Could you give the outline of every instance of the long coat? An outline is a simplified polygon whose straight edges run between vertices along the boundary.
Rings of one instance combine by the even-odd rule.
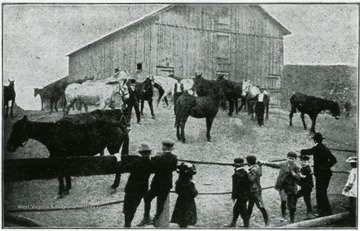
[[[318,143],[317,145],[309,149],[304,149],[300,151],[301,155],[313,155],[314,161],[314,173],[315,177],[321,177],[330,176],[332,175],[331,168],[333,166],[337,163],[337,160],[327,147],[323,144],[322,143]]]
[[[175,188],[175,190],[178,195],[178,196],[173,213],[171,218],[171,222],[179,224],[180,226],[195,225],[197,221],[197,211],[195,202],[194,198],[198,195],[198,191],[196,190],[195,185],[191,180],[187,181],[185,181],[177,180]]]
[[[171,172],[176,171],[177,163],[177,156],[173,154],[170,152],[165,152],[163,153],[158,153],[156,157],[151,158],[151,167],[155,173],[155,174],[151,183],[151,188],[158,191],[159,192],[164,192],[169,191],[173,186],[173,182],[172,180],[173,176]]]
[[[298,166],[294,163],[286,161],[287,162],[279,163],[266,163],[267,166],[280,169],[280,171],[275,184],[275,189],[279,191],[284,189],[286,193],[291,194],[296,194],[297,192],[297,183],[300,179],[299,172],[300,170]],[[293,171],[295,174],[294,176],[292,173]]]

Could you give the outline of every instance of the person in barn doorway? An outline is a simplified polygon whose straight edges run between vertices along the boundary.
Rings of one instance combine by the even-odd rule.
[[[154,227],[159,227],[159,220],[164,208],[165,203],[169,195],[170,190],[173,186],[173,176],[172,172],[176,171],[177,165],[177,156],[172,153],[174,147],[175,141],[168,139],[162,140],[162,148],[163,152],[158,153],[156,156],[151,159],[151,165],[153,170],[155,174],[152,180],[149,190],[144,198],[145,206],[144,216],[142,221],[137,226],[144,226],[153,223]],[[150,216],[151,202],[157,196],[157,202],[156,213],[152,222]]]
[[[316,145],[309,149],[303,149],[300,151],[301,155],[312,155],[314,160],[314,173],[316,181],[315,183],[317,204],[318,216],[327,216],[332,214],[332,212],[327,193],[328,188],[332,175],[331,167],[332,167],[337,163],[337,159],[335,157],[331,152],[322,142],[324,138],[321,133],[314,133],[313,139]]]
[[[176,114],[176,101],[180,96],[181,95],[184,93],[184,88],[183,84],[182,84],[180,79],[177,80],[177,83],[174,84],[174,94],[173,98],[174,104],[174,114]]]
[[[176,182],[175,191],[178,195],[178,197],[176,201],[174,210],[171,218],[171,222],[178,224],[181,228],[185,228],[189,225],[195,225],[197,221],[197,211],[194,197],[195,198],[198,194],[195,184],[192,180],[193,177],[196,173],[196,169],[194,165],[189,163],[181,163],[177,168],[177,172],[179,173],[179,177]]]
[[[249,199],[250,189],[250,182],[249,178],[247,174],[247,170],[243,158],[235,158],[234,163],[235,171],[232,177],[232,196],[231,198],[235,203],[233,207],[233,213],[232,220],[230,224],[224,227],[236,227],[236,222],[240,214],[243,221],[243,227],[249,227],[249,218],[247,208],[247,203]]]
[[[264,93],[264,89],[263,87],[259,87],[259,89],[260,93],[255,96],[255,111],[257,119],[258,125],[260,127],[264,127],[264,117],[265,107],[265,103],[268,99],[268,95]]]
[[[125,197],[124,202],[123,211],[125,218],[125,223],[124,227],[131,227],[131,223],[142,198],[145,196],[148,190],[148,184],[149,178],[151,174],[150,161],[150,157],[152,149],[148,143],[142,143],[138,148],[138,153],[142,156],[132,156],[137,158],[135,158],[129,161],[128,162],[126,158],[123,162],[125,163],[121,166],[122,168],[122,172],[129,172],[130,174],[127,183],[125,187]]]
[[[132,108],[134,108],[137,120],[137,122],[139,125],[141,121],[140,117],[139,102],[139,97],[137,92],[136,91],[136,80],[134,79],[130,79],[130,87],[128,88],[129,94],[129,99],[127,100],[128,108],[128,110],[127,108],[129,115],[128,113],[129,124],[131,120]]]

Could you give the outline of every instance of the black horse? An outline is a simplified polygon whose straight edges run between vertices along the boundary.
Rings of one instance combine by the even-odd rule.
[[[8,80],[9,81],[9,85],[3,87],[4,100],[4,104],[5,118],[8,118],[9,105],[9,101],[11,101],[11,103],[10,116],[13,117],[13,109],[15,102],[16,93],[15,91],[14,84],[15,80],[12,81]]]
[[[290,99],[291,107],[291,111],[289,115],[290,122],[290,126],[292,126],[292,118],[294,113],[296,113],[297,108],[301,113],[301,117],[305,131],[307,129],[306,124],[304,118],[304,114],[308,114],[312,121],[312,125],[309,131],[315,133],[315,129],[316,119],[319,113],[324,110],[330,110],[331,114],[338,120],[340,117],[340,111],[338,103],[332,101],[319,98],[313,96],[309,96],[301,93],[295,93]]]
[[[212,125],[214,119],[217,114],[220,104],[224,97],[223,91],[219,90],[220,91],[211,92],[209,96],[204,96],[196,97],[185,92],[177,99],[176,104],[176,112],[175,110],[176,118],[175,124],[177,131],[177,138],[184,143],[186,143],[185,134],[185,125],[189,116],[196,118],[206,118],[206,123],[207,129],[206,136],[208,141],[211,141],[210,133]],[[180,127],[181,129],[181,135],[180,132]]]
[[[123,152],[128,151],[128,140],[129,140],[127,127],[118,122],[110,122],[98,121],[86,124],[74,124],[68,121],[59,121],[55,123],[35,122],[28,121],[27,117],[25,116],[16,122],[15,122],[6,147],[9,152],[15,152],[18,147],[23,147],[29,139],[34,139],[45,145],[49,152],[50,158],[59,157],[84,156],[92,156],[102,152],[106,147],[111,154],[118,153],[123,144]],[[68,194],[71,187],[71,178],[67,176],[58,176],[59,184],[59,193],[60,197]],[[114,190],[118,185],[118,182],[116,182],[111,186]],[[118,173],[116,179],[120,180],[120,173]],[[66,181],[66,188],[63,179],[65,177]]]
[[[139,98],[140,104],[141,102],[141,107],[140,114],[143,116],[144,101],[148,101],[148,103],[151,113],[152,117],[155,118],[154,112],[153,109],[153,84],[152,80],[148,77],[142,82],[141,83],[137,82],[136,81],[135,90]],[[154,87],[158,88],[158,89],[162,89],[160,85],[156,84],[156,86],[154,83]],[[128,87],[130,87],[130,83],[128,80]],[[160,93],[161,90],[159,90]]]
[[[238,114],[239,108],[242,108],[243,103],[244,104],[243,100],[241,101],[242,103],[241,107],[238,107],[238,99],[243,99],[244,97],[242,89],[242,83],[237,82],[225,79],[223,74],[222,75],[218,77],[217,82],[219,83],[222,90],[226,98],[229,103],[229,111],[227,115],[232,116],[234,109],[234,105],[235,107],[236,114]]]

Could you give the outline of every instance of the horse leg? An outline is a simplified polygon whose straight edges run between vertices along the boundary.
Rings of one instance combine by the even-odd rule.
[[[72,187],[71,180],[70,176],[66,176],[65,178],[66,182],[66,187],[64,191],[64,194],[67,195],[69,194],[69,191],[71,188]]]
[[[110,188],[109,194],[110,192],[110,194],[114,194],[115,193],[117,188],[119,187],[121,179],[121,174],[122,173],[118,172],[115,174],[115,178],[113,184]]]
[[[234,110],[234,102],[232,98],[230,101],[229,99],[229,111],[228,115],[231,116],[232,116],[232,114]]]
[[[169,105],[168,101],[167,96],[164,96],[164,100],[167,107],[169,107]]]
[[[266,114],[266,120],[268,120],[269,109],[269,105],[268,102],[265,106]]]
[[[315,133],[315,128],[317,115],[311,115],[309,116],[312,121],[312,126],[311,124],[310,132]]]
[[[59,193],[58,191],[59,198],[62,198],[64,195],[64,190],[65,188],[63,178],[61,175],[59,178],[58,176],[59,186]]]
[[[207,133],[206,131],[207,141],[210,142],[211,142],[211,137],[210,133],[213,121],[215,117],[213,116],[210,116],[206,117]]]
[[[183,117],[180,122],[181,130],[181,139],[183,143],[186,143],[185,133],[184,129],[185,131],[185,125],[188,118],[187,116],[185,117]]]
[[[143,116],[144,116],[143,113],[144,103],[144,99],[141,99],[140,103],[141,101],[141,108],[140,115]]]
[[[53,99],[50,99],[50,112],[53,112],[53,103],[54,103]]]
[[[238,100],[236,97],[234,101],[235,105],[235,111],[237,115],[238,113]]]
[[[306,130],[307,129],[304,117],[304,113],[300,113],[302,114],[300,115],[302,120],[304,129]]]
[[[151,111],[152,118],[154,119],[155,117],[153,109],[152,99],[150,99],[149,101],[148,99],[148,104]]]
[[[12,119],[13,117],[13,109],[15,101],[15,99],[13,99],[11,104],[10,115]]]
[[[54,102],[54,107],[56,112],[58,112],[57,105],[59,99],[56,99]]]
[[[181,141],[180,130],[180,124],[181,118],[178,118],[181,116],[176,116],[175,123],[176,131],[176,135],[178,140]]]

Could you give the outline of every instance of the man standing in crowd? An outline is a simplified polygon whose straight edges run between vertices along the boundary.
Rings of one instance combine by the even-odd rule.
[[[250,155],[246,157],[247,165],[248,163],[249,167],[248,176],[251,183],[250,184],[249,204],[248,205],[248,217],[250,218],[251,216],[254,204],[258,207],[262,214],[264,219],[265,225],[266,226],[268,226],[268,215],[266,210],[265,210],[262,198],[262,188],[260,182],[260,178],[262,175],[262,171],[261,167],[257,164],[257,160],[255,156],[251,155]]]
[[[258,126],[263,127],[264,127],[264,120],[265,104],[268,100],[268,94],[267,96],[264,92],[264,88],[262,87],[259,88],[260,92],[260,93],[256,95],[255,100],[255,111],[258,123]]]
[[[235,158],[234,161],[235,172],[232,177],[232,200],[236,202],[233,208],[233,215],[231,223],[224,227],[236,227],[236,222],[240,214],[243,221],[244,227],[249,227],[249,216],[247,210],[247,201],[249,200],[250,186],[250,181],[246,170],[245,169],[244,158]]]
[[[176,171],[177,165],[177,156],[172,153],[174,146],[175,142],[169,139],[165,139],[167,140],[162,141],[162,148],[163,152],[159,153],[151,159],[151,167],[155,173],[149,190],[144,198],[145,206],[144,218],[137,226],[143,226],[151,223],[150,213],[151,205],[151,201],[157,196],[157,207],[155,216],[153,220],[153,224],[155,227],[159,227],[159,219],[170,191],[173,186],[173,176],[172,172]]]
[[[337,163],[337,160],[327,147],[322,143],[323,139],[324,139],[321,133],[315,133],[313,139],[316,144],[315,146],[309,149],[304,149],[300,151],[301,155],[313,155],[314,161],[314,173],[316,180],[316,185],[315,183],[316,191],[317,206],[318,208],[319,216],[327,216],[332,214],[331,207],[327,195],[327,191],[332,174],[331,167]]]
[[[176,101],[179,97],[182,93],[183,95],[184,89],[184,87],[182,83],[180,83],[180,78],[179,80],[178,78],[177,83],[174,84],[174,94],[173,98],[174,102],[174,113],[176,113]]]
[[[124,203],[123,212],[125,216],[125,223],[124,227],[131,227],[131,223],[142,198],[145,196],[148,190],[148,184],[149,178],[151,174],[150,163],[150,157],[152,150],[149,144],[145,143],[141,143],[138,149],[139,154],[140,153],[141,157],[134,155],[132,160],[127,161],[127,157],[123,162],[125,163],[121,166],[122,172],[129,172],[130,174],[127,183],[125,187],[125,198]]]

